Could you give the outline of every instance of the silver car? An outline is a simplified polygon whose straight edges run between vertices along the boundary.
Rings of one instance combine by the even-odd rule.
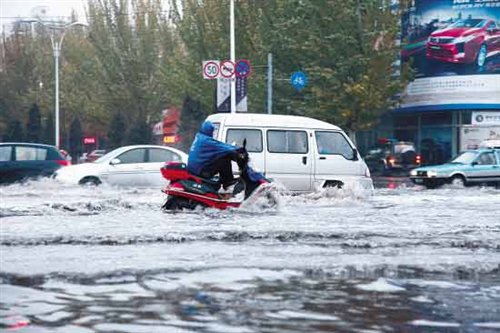
[[[187,163],[188,155],[181,151],[170,147],[153,145],[132,145],[118,148],[106,154],[93,162],[75,165],[58,170],[54,176],[55,179],[63,182],[75,184],[92,184],[97,185],[104,183],[115,185],[132,186],[163,186],[165,181],[161,175],[160,168],[167,162],[174,161]]]

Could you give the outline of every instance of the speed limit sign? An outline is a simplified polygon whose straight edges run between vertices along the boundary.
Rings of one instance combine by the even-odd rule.
[[[219,61],[213,60],[209,60],[207,61],[203,61],[203,78],[206,79],[214,79],[218,77],[219,77],[220,71],[219,65]]]

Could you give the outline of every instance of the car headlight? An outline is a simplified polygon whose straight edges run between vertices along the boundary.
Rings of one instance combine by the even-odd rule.
[[[452,42],[454,44],[462,43],[466,43],[475,38],[477,36],[475,35],[468,35],[470,36],[460,37],[454,38]]]
[[[416,176],[417,174],[417,170],[416,169],[412,169],[410,172],[410,176]]]
[[[429,170],[427,173],[428,177],[436,177],[437,175],[437,171],[435,170]]]

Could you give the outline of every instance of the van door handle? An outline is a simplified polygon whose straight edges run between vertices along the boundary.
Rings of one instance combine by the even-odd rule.
[[[302,162],[304,165],[307,164],[307,157],[305,156],[302,157]]]
[[[326,157],[324,156],[319,157],[320,160],[326,160]]]

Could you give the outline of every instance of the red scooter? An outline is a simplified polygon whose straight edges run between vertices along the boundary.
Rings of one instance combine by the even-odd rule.
[[[196,176],[188,172],[186,164],[178,162],[168,162],[161,168],[161,172],[164,178],[170,181],[166,188],[161,191],[169,196],[164,204],[161,209],[170,210],[194,209],[200,206],[220,209],[235,208],[239,207],[245,201],[265,197],[268,206],[275,206],[277,203],[277,199],[271,189],[271,181],[266,178],[260,173],[255,171],[248,166],[249,161],[248,154],[245,150],[239,154],[236,161],[240,170],[240,176],[237,180],[233,193],[227,194],[217,193],[221,187],[221,183],[218,178],[207,179]]]

